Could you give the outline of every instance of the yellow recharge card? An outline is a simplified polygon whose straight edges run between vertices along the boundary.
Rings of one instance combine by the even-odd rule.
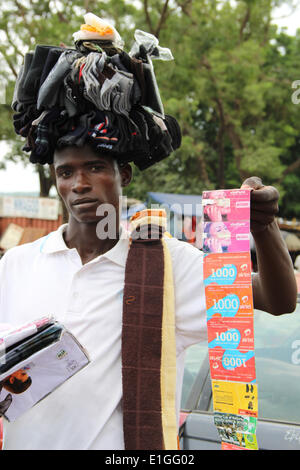
[[[258,413],[257,384],[248,383],[232,382],[212,380],[213,402],[214,411],[217,412],[227,413],[257,417]]]

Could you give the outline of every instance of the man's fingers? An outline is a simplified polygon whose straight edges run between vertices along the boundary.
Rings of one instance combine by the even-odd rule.
[[[253,202],[251,200],[251,216],[252,214],[252,210],[253,212],[255,211],[262,212],[266,214],[274,214],[274,215],[278,213],[279,209],[277,199],[276,201],[272,201],[267,203]]]
[[[258,232],[262,231],[275,220],[275,216],[279,211],[278,203],[279,197],[279,193],[275,187],[271,186],[264,186],[261,179],[258,177],[254,176],[246,179],[241,186],[242,189],[251,189],[251,197],[250,195],[251,203],[250,226],[251,232]]]
[[[258,177],[253,176],[246,179],[243,183],[241,187],[243,189],[247,187],[251,188],[252,189],[258,189],[263,188],[263,184],[261,179]]]
[[[258,177],[254,176],[246,179],[243,183],[241,187],[243,189],[249,188],[250,189],[254,189],[254,191],[251,191],[251,202],[257,201],[259,202],[263,202],[278,201],[279,197],[279,194],[276,188],[272,186],[264,186],[261,179]]]
[[[273,201],[278,202],[279,198],[279,193],[275,187],[269,186],[263,186],[262,188],[251,192],[251,203],[255,202],[264,203],[268,203]]]
[[[255,211],[251,211],[251,225],[253,221],[266,225],[267,225],[273,222],[274,218],[274,214],[267,214],[263,212]]]
[[[256,233],[261,232],[265,230],[267,226],[265,223],[261,223],[256,221],[251,220],[250,228],[252,233]]]

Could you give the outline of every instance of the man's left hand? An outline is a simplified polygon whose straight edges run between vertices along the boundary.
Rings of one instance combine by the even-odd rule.
[[[251,188],[251,202],[250,225],[251,233],[258,233],[264,231],[270,223],[271,224],[275,219],[275,217],[278,212],[278,207],[279,193],[275,187],[269,186],[264,186],[260,178],[258,177],[250,177],[244,181],[241,187],[243,189]]]

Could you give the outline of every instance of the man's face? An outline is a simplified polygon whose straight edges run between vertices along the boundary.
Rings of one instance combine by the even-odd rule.
[[[14,380],[17,379],[22,382],[26,382],[28,379],[28,375],[25,370],[21,369],[12,374],[11,375],[9,378],[10,383],[14,383]]]
[[[119,210],[119,198],[122,194],[122,186],[129,184],[131,177],[131,170],[128,164],[121,170],[112,158],[94,153],[90,146],[86,146],[81,148],[69,147],[55,152],[54,159],[54,163],[57,185],[57,189],[64,202],[67,209],[71,217],[79,223],[93,223],[99,221],[99,216],[96,215],[97,208],[102,204],[111,204],[115,208],[117,215]]]

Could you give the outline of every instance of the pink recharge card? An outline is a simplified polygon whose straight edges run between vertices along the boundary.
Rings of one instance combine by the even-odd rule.
[[[249,220],[250,216],[250,190],[246,189],[235,189],[231,190],[226,190],[204,191],[202,195],[203,214],[205,222],[212,222],[244,220]]]
[[[234,222],[205,222],[203,232],[203,251],[206,253],[225,253],[248,252],[250,251],[250,221],[236,221]]]

